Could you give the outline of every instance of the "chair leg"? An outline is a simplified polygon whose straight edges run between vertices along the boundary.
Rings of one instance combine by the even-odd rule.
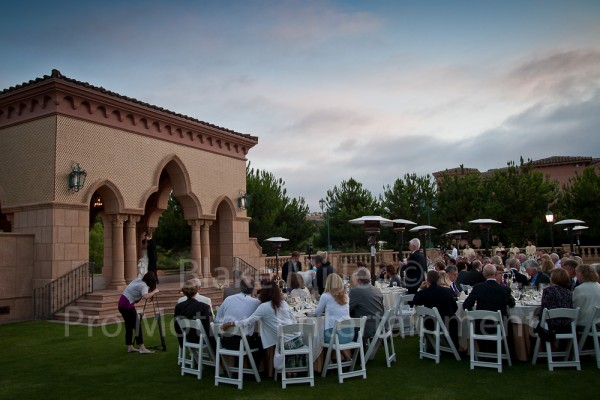
[[[327,346],[327,351],[325,360],[322,372],[322,377],[326,377],[328,368],[331,361],[331,354],[332,348],[330,345],[328,348]]]
[[[551,346],[551,344],[550,342],[546,342],[545,344],[546,348],[546,353],[548,365],[549,370],[552,371],[554,370],[553,357]]]
[[[339,347],[336,346],[336,356],[337,358],[336,363],[337,361],[338,379],[340,384],[343,383],[343,373],[341,353],[340,352]]]
[[[536,340],[536,343],[534,347],[534,351],[532,359],[532,364],[534,364],[535,366],[538,357],[540,346],[540,337],[538,336]]]

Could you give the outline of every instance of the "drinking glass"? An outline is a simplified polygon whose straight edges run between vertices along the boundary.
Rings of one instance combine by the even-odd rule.
[[[396,281],[392,282],[393,289],[394,288],[398,287],[397,286],[397,282]]]

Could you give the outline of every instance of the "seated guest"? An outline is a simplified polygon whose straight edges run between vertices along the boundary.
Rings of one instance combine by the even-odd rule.
[[[367,320],[364,334],[364,338],[371,338],[375,334],[379,319],[384,315],[383,296],[379,289],[371,285],[371,275],[368,269],[361,267],[354,273],[352,277],[355,287],[349,291],[349,299],[350,316],[356,319],[367,315]]]
[[[464,278],[467,273],[467,262],[461,259],[457,262],[456,266],[458,274],[457,277],[456,284],[460,290],[460,284],[464,284]]]
[[[384,280],[386,277],[386,264],[384,263],[380,263],[379,266],[379,270],[378,275],[377,275],[379,280]]]
[[[569,275],[565,270],[559,268],[553,270],[550,279],[552,284],[543,290],[540,310],[546,309],[567,308],[573,308],[573,294],[571,290],[571,281]],[[558,332],[562,332],[570,329],[570,320],[561,318],[557,318],[550,321],[550,325]]]
[[[231,284],[223,289],[223,300],[224,300],[229,296],[233,295],[241,292],[239,284],[240,279],[242,276],[242,274],[240,270],[234,270],[233,273],[233,280]]]
[[[349,300],[348,296],[345,292],[343,282],[339,275],[333,274],[328,276],[325,287],[325,291],[320,298],[318,305],[315,311],[315,316],[321,316],[325,311],[325,320],[324,343],[330,343],[332,332],[336,322],[350,319],[349,306]],[[352,329],[350,332],[339,332],[338,336],[340,344],[347,343],[353,340],[354,332]]]
[[[234,294],[227,297],[218,309],[215,319],[215,323],[222,324],[228,322],[232,322],[244,319],[252,315],[259,305],[260,301],[252,296],[254,292],[254,280],[248,276],[242,276],[239,283],[240,293]],[[240,336],[224,336],[222,339],[223,346],[228,349],[239,349]],[[251,346],[260,343],[258,336],[254,331],[254,326],[251,325],[245,328],[245,333]]]
[[[547,258],[543,258],[541,264],[541,271],[545,274],[549,276],[552,272],[554,270],[555,266],[551,259]]]
[[[520,261],[516,258],[512,258],[507,260],[506,264],[512,276],[513,282],[515,282],[522,285],[522,286],[526,286],[529,282],[528,277],[520,273]]]
[[[174,311],[174,323],[180,347],[183,345],[183,337],[181,329],[179,325],[175,320],[176,317],[183,317],[189,319],[200,319],[203,327],[209,338],[211,344],[214,349],[214,338],[209,334],[210,330],[210,323],[212,322],[213,316],[211,309],[208,305],[195,299],[198,287],[194,278],[185,282],[182,290],[186,297],[186,300],[182,302],[178,302]],[[199,333],[195,330],[191,330],[188,334],[188,340],[195,343],[199,343]]]
[[[445,324],[449,331],[451,338],[455,345],[458,345],[458,323],[455,314],[458,308],[453,291],[449,288],[443,287],[438,284],[439,278],[441,273],[431,269],[427,274],[426,283],[426,287],[415,294],[413,302],[414,305],[422,305],[429,308],[436,307]],[[433,321],[425,320],[426,329],[433,329]]]
[[[545,274],[541,271],[541,268],[536,260],[530,259],[525,262],[524,264],[526,271],[530,278],[529,285],[533,286],[538,290],[540,284],[549,284],[550,282],[549,276]]]
[[[439,259],[434,262],[434,269],[439,272],[439,271],[443,271],[446,269],[446,265],[443,260]]]
[[[196,285],[196,289],[197,293],[195,294],[194,299],[200,302],[207,304],[210,308],[211,315],[214,316],[212,305],[212,300],[208,297],[204,296],[199,293],[198,292],[201,286],[201,280],[197,278],[194,278],[188,281],[189,282],[193,283]],[[187,300],[187,297],[184,292],[184,296],[180,297],[177,302],[178,304]]]
[[[600,283],[600,263],[593,263],[595,264],[591,264],[591,265],[599,276],[598,282]]]
[[[396,274],[396,270],[393,265],[389,264],[385,265],[386,270],[385,279],[390,281],[389,282],[389,287],[393,287],[395,282],[397,287],[401,287],[402,283],[400,277]]]
[[[447,273],[447,271],[443,270],[442,271],[438,271],[439,274],[438,285],[445,288],[451,288],[452,283]]]
[[[566,258],[562,260],[561,264],[563,269],[568,273],[571,279],[571,289],[574,290],[580,283],[577,278],[576,273],[577,262],[571,259]]]
[[[594,269],[589,265],[585,264],[581,264],[576,267],[576,272],[577,280],[580,284],[573,290],[573,307],[580,307],[579,315],[577,323],[578,329],[582,329],[591,323],[595,311],[595,307],[600,305],[600,283],[598,283],[598,275]]]
[[[511,294],[511,289],[505,286],[499,284],[496,280],[496,275],[497,269],[493,264],[488,264],[483,269],[483,275],[486,281],[475,285],[463,304],[464,310],[472,310],[476,304],[477,310],[484,310],[495,311],[500,310],[503,316],[507,316],[507,307],[515,307],[515,300]]]
[[[296,297],[305,299],[311,297],[311,293],[305,286],[303,276],[298,273],[292,273],[290,279],[290,285],[291,291],[289,295],[292,298]]]
[[[260,303],[252,315],[244,319],[233,322],[227,322],[222,325],[223,330],[235,325],[247,329],[254,326],[260,320],[260,337],[264,351],[271,351],[276,345],[278,338],[278,327],[282,325],[288,325],[296,322],[296,318],[287,303],[283,300],[283,296],[277,282],[275,280],[266,282],[262,285],[258,295]],[[291,335],[285,338],[285,343],[286,349],[291,350],[298,348],[304,345],[301,336]]]
[[[485,281],[485,279],[483,275],[480,271],[481,266],[481,262],[476,260],[471,263],[471,269],[466,273],[461,281],[461,284],[472,286]]]
[[[455,297],[459,297],[461,290],[461,289],[457,284],[458,274],[457,267],[452,265],[451,265],[446,268],[446,273],[451,283],[450,284],[450,289],[452,290]]]

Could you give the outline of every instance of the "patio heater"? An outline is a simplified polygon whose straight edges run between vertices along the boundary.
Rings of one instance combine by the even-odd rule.
[[[569,239],[570,247],[570,252],[572,253],[574,252],[573,233],[574,227],[581,224],[585,223],[586,222],[580,220],[574,219],[567,219],[556,222],[555,225],[564,225],[566,226],[565,230],[567,231]]]
[[[275,251],[275,267],[273,272],[275,272],[277,277],[279,277],[279,264],[278,257],[280,252],[281,246],[283,242],[289,241],[289,239],[281,237],[272,237],[264,240],[271,243],[272,243],[273,247]]]
[[[387,225],[391,225],[392,221],[388,219],[384,218],[380,216],[364,216],[348,221],[352,224],[363,224],[365,232],[368,238],[368,243],[370,247],[371,265],[371,283],[374,287],[376,281],[375,270],[375,266],[376,244],[377,243],[376,236],[380,233],[380,229],[382,224]]]
[[[403,258],[403,235],[407,225],[416,225],[416,223],[412,221],[404,219],[392,219],[393,226],[392,227],[394,232],[397,234],[398,238],[399,257],[399,261],[402,262]]]
[[[485,256],[490,256],[489,247],[489,235],[492,224],[500,224],[501,222],[492,219],[484,218],[482,219],[478,219],[470,221],[469,222],[474,224],[478,224],[482,232],[484,243],[485,252]]]

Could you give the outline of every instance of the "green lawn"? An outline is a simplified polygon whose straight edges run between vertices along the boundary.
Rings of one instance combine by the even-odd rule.
[[[177,349],[170,316],[166,320],[168,351],[151,355],[129,354],[125,352],[124,335],[118,325],[94,328],[73,326],[44,322],[29,322],[0,325],[0,372],[0,399],[149,399],[163,399],[224,398],[228,400],[251,398],[272,399],[310,399],[309,395],[317,395],[323,399],[384,399],[388,398],[461,400],[478,399],[593,399],[600,389],[600,372],[592,358],[583,358],[583,370],[579,372],[571,368],[549,372],[545,364],[532,365],[521,363],[506,368],[502,374],[490,369],[470,370],[468,360],[456,361],[446,355],[438,366],[431,360],[420,360],[418,356],[418,341],[416,337],[395,339],[398,361],[389,370],[385,365],[382,347],[376,359],[367,364],[368,379],[353,378],[340,385],[334,372],[330,372],[327,378],[316,377],[315,388],[298,384],[282,390],[280,384],[270,380],[257,383],[247,377],[242,391],[231,385],[214,386],[213,372],[209,366],[201,382],[189,375],[182,377],[176,362]],[[160,344],[156,329],[153,335],[145,335],[146,345]]]

